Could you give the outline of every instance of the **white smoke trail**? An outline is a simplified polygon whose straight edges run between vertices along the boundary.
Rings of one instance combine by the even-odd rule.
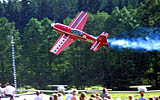
[[[125,36],[129,35],[127,34],[128,33],[124,34],[124,38],[119,39],[115,38],[113,38],[107,39],[107,40],[110,45],[110,47],[124,48],[133,49],[139,50],[142,49],[140,50],[153,51],[160,51],[160,28],[158,27],[149,27],[151,28],[143,27],[139,27],[138,29],[132,32],[132,36],[137,38],[127,38],[126,40]]]
[[[154,39],[146,37],[145,39],[141,38],[134,39],[128,40],[130,39],[119,39],[113,38],[107,39],[108,42],[111,48],[112,47],[124,48],[133,49],[140,49],[148,51],[160,51],[160,40],[158,39]]]

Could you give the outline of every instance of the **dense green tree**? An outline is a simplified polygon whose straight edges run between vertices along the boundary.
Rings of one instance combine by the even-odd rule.
[[[159,89],[160,85],[159,83],[160,81],[160,77],[159,79],[160,75],[160,53],[155,51],[154,52],[150,52],[150,57],[151,55],[150,60],[150,66],[149,64],[150,68],[148,68],[148,72],[147,70],[148,74],[146,78],[147,82],[149,82],[151,85],[152,83],[152,85],[155,89]]]
[[[41,49],[42,49],[40,45],[41,45],[42,39],[43,38],[42,33],[42,28],[41,23],[36,19],[34,18],[33,17],[27,25],[24,31],[22,38],[22,48],[23,52],[22,53],[24,66],[23,67],[23,72],[22,70],[21,75],[24,74],[25,76],[25,80],[24,80],[27,84],[31,84],[31,82],[33,86],[38,85],[36,86],[41,86],[38,84],[43,82],[42,78],[41,78],[43,73],[41,72],[43,72],[42,68],[45,68],[41,66],[44,66],[43,62],[43,58],[42,60],[40,53]],[[37,80],[37,82],[32,82],[35,80]],[[28,80],[32,81],[28,83]],[[34,77],[30,77],[30,75],[32,76]]]
[[[12,69],[13,71],[12,66],[12,52],[11,37],[14,36],[15,38],[15,52],[16,50],[15,55],[17,59],[18,55],[18,48],[17,44],[19,43],[17,43],[19,39],[19,33],[15,28],[15,24],[13,23],[7,22],[9,21],[5,18],[0,18],[0,57],[1,55],[0,60],[0,79],[2,79],[1,82],[3,83],[7,81],[9,82],[13,82],[13,78],[12,74],[13,76]]]
[[[0,17],[4,17],[4,16],[6,12],[5,5],[4,7],[5,3],[0,2]]]
[[[140,26],[136,19],[137,19],[136,14],[137,14],[137,10],[135,9],[125,7],[121,9],[120,9],[116,7],[113,11],[110,17],[106,22],[106,28],[107,32],[111,33],[113,35],[111,36],[122,37],[133,37],[132,35],[132,31],[135,29]]]
[[[8,4],[6,6],[6,15],[5,15],[9,20],[17,22],[19,19],[20,18],[21,6],[18,0],[13,0],[15,1],[11,0],[8,0]]]
[[[82,10],[87,11],[92,13],[96,13],[98,11],[102,11],[102,9],[106,6],[104,5],[108,2],[105,0],[98,1],[96,0],[78,0],[78,10],[81,11]]]
[[[77,10],[77,5],[78,1],[76,0],[52,0],[54,1],[53,4],[53,12],[55,16],[54,17],[57,21],[61,22],[67,17],[72,17],[76,14]]]
[[[153,26],[159,26],[160,20],[160,4],[159,0],[147,0],[142,4],[141,5],[138,10],[138,14],[140,19],[139,22],[140,20],[141,24],[148,27]]]

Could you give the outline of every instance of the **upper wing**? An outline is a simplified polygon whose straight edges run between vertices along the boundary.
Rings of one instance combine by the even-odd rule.
[[[77,40],[73,38],[68,35],[64,34],[62,34],[59,38],[51,49],[50,52],[51,52],[57,55],[63,50],[67,47],[74,41]]]
[[[81,11],[79,15],[68,25],[72,28],[73,28],[77,29],[82,30],[88,18],[88,14],[82,11]]]

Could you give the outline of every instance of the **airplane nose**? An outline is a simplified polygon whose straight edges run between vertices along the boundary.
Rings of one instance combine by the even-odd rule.
[[[52,23],[51,26],[54,27],[55,23]]]

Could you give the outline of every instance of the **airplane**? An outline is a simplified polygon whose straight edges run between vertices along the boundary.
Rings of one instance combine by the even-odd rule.
[[[47,85],[50,87],[57,87],[57,91],[65,91],[66,88],[65,87],[69,86],[67,85]]]
[[[53,46],[50,50],[50,52],[55,54],[57,55],[67,47],[73,42],[76,40],[80,40],[85,42],[92,43],[92,45],[90,49],[90,50],[95,51],[96,51],[102,46],[104,47],[108,47],[107,38],[109,34],[104,32],[103,32],[97,37],[95,37],[86,33],[82,31],[85,24],[87,20],[89,15],[87,15],[89,14],[83,11],[82,10],[78,16],[76,16],[76,17],[69,25],[69,26],[63,24],[57,23],[52,23],[51,25],[54,30],[60,34],[60,36]]]
[[[147,92],[147,87],[151,87],[151,85],[140,85],[138,86],[130,86],[130,88],[137,88],[138,92]]]

